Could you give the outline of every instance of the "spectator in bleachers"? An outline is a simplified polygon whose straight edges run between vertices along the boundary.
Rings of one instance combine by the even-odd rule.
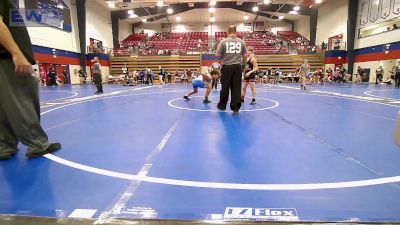
[[[397,24],[393,24],[393,30],[399,29],[398,28]]]

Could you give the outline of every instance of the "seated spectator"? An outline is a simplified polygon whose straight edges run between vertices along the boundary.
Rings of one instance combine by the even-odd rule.
[[[144,83],[145,85],[145,78],[146,74],[145,70],[141,70],[139,74],[139,79],[143,85]]]

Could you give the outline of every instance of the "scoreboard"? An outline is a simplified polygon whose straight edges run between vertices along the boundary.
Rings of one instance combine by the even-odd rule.
[[[72,30],[71,14],[70,9],[64,2],[63,0],[25,0],[25,8],[28,9],[56,9],[60,12],[62,20],[62,22],[61,27],[55,27],[66,31],[71,32]]]

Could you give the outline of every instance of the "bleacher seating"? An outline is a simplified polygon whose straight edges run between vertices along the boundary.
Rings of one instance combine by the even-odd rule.
[[[172,51],[176,50],[182,52],[191,51],[191,50],[207,48],[208,44],[208,32],[186,32],[184,33],[157,33],[152,36],[146,46],[146,48],[151,50],[153,53],[157,53],[161,50],[167,50]]]
[[[313,47],[313,46],[310,45],[310,41],[298,33],[297,32],[287,31],[279,31],[278,34],[279,35],[287,42],[293,47],[297,50],[298,53],[309,53]]]
[[[259,31],[257,32],[237,32],[237,36],[245,41],[246,45],[254,48],[256,54],[288,54],[288,47],[283,45],[280,41],[279,37],[268,31],[264,32]],[[227,37],[227,32],[216,32],[215,35],[216,43],[216,47],[222,39]]]
[[[150,37],[145,45],[138,52],[139,55],[175,55],[198,54],[208,49],[209,40],[208,39],[208,32],[183,32],[179,33],[156,33]],[[250,46],[254,48],[256,54],[289,54],[289,47],[293,47],[290,49],[296,49],[299,54],[312,53],[313,47],[308,40],[296,32],[288,31],[280,31],[276,34],[269,31],[261,31],[251,32],[243,31],[237,33],[238,37],[244,40],[247,46]],[[147,38],[147,34],[135,34],[128,37],[128,38],[121,42],[121,49],[117,49],[113,51],[114,55],[124,56],[127,55],[131,55],[132,48],[138,46],[143,39]],[[228,36],[227,32],[215,32],[215,43],[214,48],[216,48],[221,40]],[[130,50],[124,48],[131,48]]]
[[[148,36],[147,34],[132,34],[122,41],[121,42],[120,44],[121,48],[125,48],[130,46],[134,47],[139,45],[142,40]]]
[[[112,52],[112,55],[117,56],[130,56],[131,54],[131,49],[125,48],[119,48],[121,49],[114,48]]]

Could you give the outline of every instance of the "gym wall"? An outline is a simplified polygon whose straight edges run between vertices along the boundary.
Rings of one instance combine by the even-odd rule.
[[[308,16],[302,16],[302,17],[296,20],[295,23],[295,31],[297,32],[309,40],[310,40],[310,17]]]
[[[132,26],[131,24],[126,22],[122,20],[119,20],[119,41],[121,41],[125,39],[127,37],[132,34]]]
[[[343,33],[343,40],[346,41],[347,39],[347,25],[348,11],[347,13],[348,4],[347,0],[335,0],[333,1],[327,1],[318,11],[317,35],[316,40],[316,45],[321,45],[323,41],[327,44],[329,38]]]
[[[111,19],[111,13],[106,8],[95,1],[86,1],[86,42],[89,43],[89,39],[91,38],[102,41],[104,47],[112,48],[113,46],[112,32]]]

